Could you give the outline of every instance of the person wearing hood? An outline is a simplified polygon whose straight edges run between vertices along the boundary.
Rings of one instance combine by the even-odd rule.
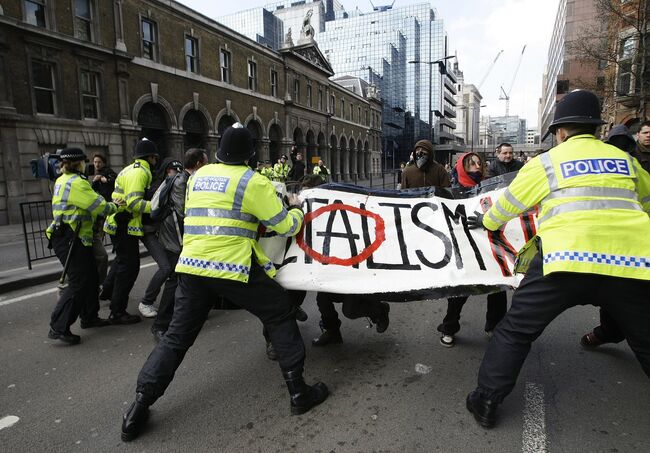
[[[480,183],[483,178],[483,164],[480,156],[474,153],[464,153],[458,160],[453,171],[453,178],[456,182],[455,186],[462,189],[470,188],[475,186]],[[455,335],[460,329],[459,323],[462,309],[464,305],[468,300],[468,296],[448,298],[448,304],[447,311],[442,323],[436,328],[441,334],[440,342],[442,346],[451,347],[455,345]],[[497,324],[504,316],[507,310],[507,299],[505,291],[498,292],[487,295],[487,307],[485,329],[486,335],[489,337]]]
[[[421,140],[416,143],[412,154],[412,158],[414,165],[407,166],[402,173],[401,189],[417,188],[434,186],[439,187],[449,187],[451,183],[449,174],[445,170],[444,166],[437,162],[433,159],[434,149],[433,144],[428,140]]]

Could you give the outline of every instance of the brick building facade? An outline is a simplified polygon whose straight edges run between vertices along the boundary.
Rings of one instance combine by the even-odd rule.
[[[84,0],[0,0],[0,224],[20,222],[19,202],[49,199],[48,182],[32,178],[29,161],[41,155],[66,146],[80,146],[90,155],[99,151],[107,156],[109,165],[117,171],[130,161],[134,143],[143,136],[155,141],[164,155],[179,157],[190,146],[203,146],[213,155],[223,130],[237,120],[253,132],[259,158],[275,160],[295,145],[306,154],[308,163],[321,156],[339,180],[363,179],[380,171],[381,141],[381,101],[374,93],[355,94],[329,80],[333,70],[312,39],[302,37],[295,45],[288,41],[277,53],[172,0]]]

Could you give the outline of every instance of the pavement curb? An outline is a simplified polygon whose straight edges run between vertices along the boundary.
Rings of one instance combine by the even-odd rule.
[[[27,288],[51,282],[57,282],[61,275],[62,267],[57,267],[57,269],[42,271],[37,271],[32,274],[27,273],[35,271],[27,271],[22,273],[16,277],[9,277],[6,281],[0,282],[0,294]],[[140,253],[140,259],[151,255],[149,252],[146,250]],[[109,258],[109,266],[114,261],[114,257]]]

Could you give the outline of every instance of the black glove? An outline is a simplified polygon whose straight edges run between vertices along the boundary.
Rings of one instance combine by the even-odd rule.
[[[474,215],[470,216],[467,217],[467,225],[469,229],[473,229],[484,228],[483,223],[483,219],[484,215],[479,213],[475,210]]]

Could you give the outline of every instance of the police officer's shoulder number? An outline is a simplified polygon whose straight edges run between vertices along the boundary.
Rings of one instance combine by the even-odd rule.
[[[134,162],[133,168],[138,168],[142,167],[141,163],[136,161],[137,162]]]

